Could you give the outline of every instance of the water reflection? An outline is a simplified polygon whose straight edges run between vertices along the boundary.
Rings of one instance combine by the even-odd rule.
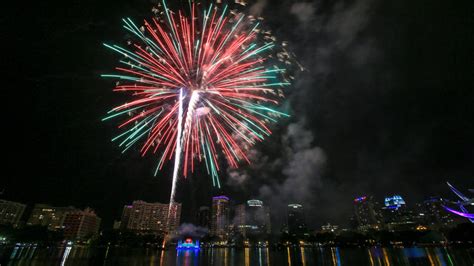
[[[228,249],[226,248],[224,251],[224,265],[227,266],[228,266],[228,258],[227,257],[228,253]]]
[[[319,247],[315,248],[303,247],[288,247],[281,249],[249,247],[240,249],[234,248],[223,248],[192,250],[183,250],[177,251],[173,249],[166,250],[148,249],[132,249],[112,247],[94,248],[75,246],[69,246],[41,248],[31,245],[19,245],[12,247],[0,247],[1,261],[8,261],[7,265],[85,265],[89,264],[100,265],[183,265],[188,266],[211,265],[223,265],[227,266],[242,265],[248,266],[253,265],[265,266],[274,265],[279,266],[306,265],[370,265],[374,266],[403,265],[473,265],[473,250],[447,248],[441,247],[431,248],[383,248],[375,247],[367,249],[355,248]]]
[[[266,262],[267,266],[270,266],[270,252],[268,246],[266,249]]]
[[[165,252],[163,249],[160,253],[160,266],[163,265],[163,261]]]
[[[249,254],[250,252],[248,247],[246,247],[245,250],[245,266],[249,266],[250,264],[250,258]]]
[[[185,266],[198,265],[199,261],[199,250],[179,250],[176,255],[176,265],[181,265]],[[155,264],[151,264],[149,265],[153,265]]]
[[[304,247],[301,247],[300,249],[302,264],[304,266],[306,266],[306,262],[305,257]]]
[[[61,263],[61,266],[64,266],[67,259],[69,255],[72,248],[71,246],[67,246],[64,251]]]
[[[331,250],[332,259],[333,265],[335,265],[340,266],[341,264],[341,260],[340,256],[339,249],[338,247],[332,247]]]
[[[390,266],[391,264],[390,265],[390,260],[388,255],[387,250],[386,248],[382,248],[382,251],[385,265],[384,263],[384,265]]]

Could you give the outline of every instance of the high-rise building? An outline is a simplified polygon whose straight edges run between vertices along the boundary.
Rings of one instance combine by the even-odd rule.
[[[418,210],[418,216],[420,219],[420,221],[433,228],[438,229],[453,226],[456,224],[453,217],[451,213],[447,212],[443,207],[443,199],[438,197],[432,197],[420,204]]]
[[[394,195],[385,198],[384,205],[385,205],[382,209],[383,216],[385,224],[388,229],[392,231],[401,230],[407,230],[412,229],[417,226],[415,226],[415,216],[412,211],[407,208],[406,203],[403,198],[399,195]]]
[[[27,225],[35,225],[44,226],[48,228],[48,230],[55,231],[60,230],[64,228],[63,224],[66,216],[69,213],[79,211],[72,206],[66,207],[55,207],[45,204],[35,204],[33,209],[27,222]]]
[[[372,197],[362,196],[354,199],[354,208],[355,216],[357,224],[357,228],[360,230],[365,231],[369,229],[380,229],[381,223],[381,218],[379,213],[376,207],[376,203],[374,202]]]
[[[309,235],[305,220],[304,207],[300,204],[289,204],[287,210],[287,215],[288,233],[293,236],[300,236]]]
[[[26,207],[26,205],[21,203],[3,200],[0,200],[0,224],[5,225],[11,225],[15,227],[17,227],[24,212]]]
[[[181,213],[181,203],[176,203],[172,206],[170,215],[168,215],[170,208],[169,204],[157,203],[150,203],[142,201],[135,201],[130,205],[124,205],[121,222],[121,228],[129,230],[142,234],[152,233],[153,234],[164,234],[170,231],[175,231],[179,225]]]
[[[131,210],[132,212],[133,205],[125,205],[123,208],[122,214],[120,222],[120,230],[124,230],[127,229],[130,218]]]
[[[121,228],[121,221],[115,220],[114,219],[113,225],[113,229],[116,230],[120,230]]]
[[[324,233],[337,233],[339,230],[339,226],[337,225],[333,225],[329,223],[325,225],[322,225],[321,228],[321,232]]]
[[[209,228],[210,224],[210,208],[207,206],[201,206],[197,214],[197,225],[205,228]]]
[[[396,209],[403,208],[406,204],[403,198],[399,195],[394,195],[385,198],[384,203],[385,207],[392,209]]]
[[[222,196],[217,196],[212,198],[211,222],[211,235],[217,236],[223,239],[227,237],[229,222],[230,211],[229,204],[229,198],[225,196],[221,195]]]
[[[93,238],[97,238],[101,220],[92,209],[88,208],[82,211],[76,211],[67,213],[63,223],[64,227],[64,237],[67,239],[73,239],[80,240]]]
[[[384,220],[386,224],[395,224],[403,222],[404,218],[406,215],[406,204],[403,198],[399,195],[395,195],[391,196],[385,197],[384,203],[384,207],[382,209]]]
[[[238,231],[245,237],[250,236],[259,236],[272,233],[271,232],[270,215],[270,211],[268,207],[264,205],[262,201],[258,200],[248,200],[245,204],[241,204],[236,206],[235,221]]]

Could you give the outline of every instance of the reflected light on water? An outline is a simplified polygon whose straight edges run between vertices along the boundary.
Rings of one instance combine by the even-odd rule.
[[[64,251],[61,263],[61,266],[64,266],[67,259],[69,255],[72,248],[71,246],[67,246],[65,250]]]
[[[434,250],[431,250],[427,248],[425,248],[425,251],[427,255],[431,265],[447,265],[440,251],[439,252],[439,248],[435,248]]]
[[[368,251],[369,258],[371,266],[374,266],[374,262],[373,257],[371,251],[371,249],[366,250]]]
[[[189,266],[190,264],[190,251],[188,250],[186,250],[184,256],[184,264],[185,266]]]
[[[341,264],[340,251],[339,247],[336,247],[337,262],[337,265],[340,266]]]
[[[447,265],[446,261],[445,260],[441,251],[440,252],[440,248],[435,248],[434,252],[435,252],[437,260],[438,261],[440,265]]]
[[[213,249],[211,249],[210,258],[211,256],[211,265],[215,265],[214,264],[215,250]]]
[[[19,245],[5,248],[0,247],[0,254],[4,253],[4,258],[11,260],[4,265],[85,265],[101,263],[105,266],[152,265],[200,266],[215,265],[223,266],[258,265],[272,266],[301,265],[305,266],[346,265],[365,265],[378,266],[401,265],[473,265],[474,260],[467,249],[457,249],[453,250],[443,247],[436,247],[386,248],[375,247],[368,249],[339,248],[333,247],[322,248],[286,247],[286,249],[277,250],[266,247],[247,247],[243,249],[222,248],[180,251],[172,250],[153,250],[149,249],[133,250],[111,247],[107,252],[107,247],[100,249],[88,248],[90,247],[64,245],[51,248],[40,248],[32,246]]]
[[[198,265],[199,261],[199,250],[178,250],[176,253],[176,265],[190,266],[191,265]],[[168,263],[163,263],[163,254],[160,260],[160,264],[161,266],[168,265],[169,261],[166,262]],[[162,251],[162,254],[166,253]],[[219,257],[222,258],[222,255]],[[157,264],[152,264],[155,265]],[[218,264],[221,265],[223,264]]]
[[[227,266],[228,264],[228,250],[229,249],[225,248],[224,253],[224,265]]]
[[[450,265],[454,265],[453,261],[452,260],[451,256],[448,249],[445,247],[444,250],[450,263]]]
[[[155,255],[154,252],[151,256],[150,261],[150,265],[156,265],[155,260]]]
[[[426,247],[425,249],[425,253],[426,253],[428,258],[430,262],[430,265],[436,265],[432,256],[432,255]]]
[[[235,253],[235,249],[233,248],[232,247],[230,256],[231,266],[232,266],[236,265],[234,263],[235,257],[236,259]]]
[[[19,248],[18,246],[15,246],[10,257],[10,259],[14,259],[15,258]]]
[[[267,266],[270,266],[270,260],[269,249],[267,246],[266,251],[266,262]]]
[[[245,260],[245,266],[250,266],[250,260],[249,253],[249,249],[250,248],[246,247],[244,252]]]
[[[104,260],[106,260],[108,256],[110,247],[110,245],[108,245],[105,253]]]
[[[383,265],[381,258],[381,253],[379,248],[375,247],[368,249],[369,255],[369,260],[371,261],[372,265]]]
[[[291,266],[292,265],[291,262],[291,256],[289,247],[287,247],[287,251],[288,265]]]
[[[305,253],[304,248],[302,247],[300,248],[301,252],[301,257],[302,265],[305,266],[306,266]]]
[[[341,265],[341,261],[340,257],[339,248],[336,248],[332,247],[331,250],[331,252],[333,264],[334,265],[340,266]]]
[[[387,252],[386,248],[382,248],[383,255],[385,264],[384,265],[390,266],[390,262]]]
[[[163,266],[163,262],[164,256],[165,251],[163,250],[162,249],[160,256],[160,266]]]

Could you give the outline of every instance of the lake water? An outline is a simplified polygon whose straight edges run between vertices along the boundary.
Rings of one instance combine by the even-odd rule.
[[[427,248],[341,248],[333,247],[313,248],[284,248],[279,250],[268,248],[221,248],[181,251],[170,249],[165,251],[153,249],[105,248],[71,247],[36,248],[32,246],[30,247],[0,247],[1,265],[187,265],[191,266],[204,265],[221,265],[225,266],[250,265],[274,265],[279,266],[288,265],[292,266],[297,265],[399,265],[474,265],[474,249],[433,247]]]

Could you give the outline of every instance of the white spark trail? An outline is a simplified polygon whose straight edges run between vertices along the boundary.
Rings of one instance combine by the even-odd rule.
[[[199,92],[197,91],[193,91],[190,100],[188,107],[185,123],[184,128],[184,133],[181,140],[181,145],[182,145],[184,141],[190,134],[194,114],[196,110],[196,106],[198,102],[199,98]]]
[[[183,88],[180,89],[180,90],[178,120],[177,136],[176,143],[175,156],[173,173],[172,184],[170,199],[168,215],[168,223],[169,225],[169,220],[175,201],[176,184],[177,184],[179,166],[180,162],[181,152],[181,141],[182,129],[183,107],[183,98],[184,100],[183,92]]]
[[[181,160],[182,150],[182,146],[185,138],[189,137],[189,131],[191,130],[192,122],[193,118],[199,98],[199,91],[193,91],[188,105],[185,123],[184,126],[184,133],[182,125],[183,115],[183,102],[184,98],[183,91],[183,87],[180,90],[178,121],[177,135],[176,144],[174,166],[173,173],[172,184],[168,214],[168,227],[169,225],[169,221],[172,213],[176,216],[175,203],[175,199],[176,189],[178,178],[179,169]]]

